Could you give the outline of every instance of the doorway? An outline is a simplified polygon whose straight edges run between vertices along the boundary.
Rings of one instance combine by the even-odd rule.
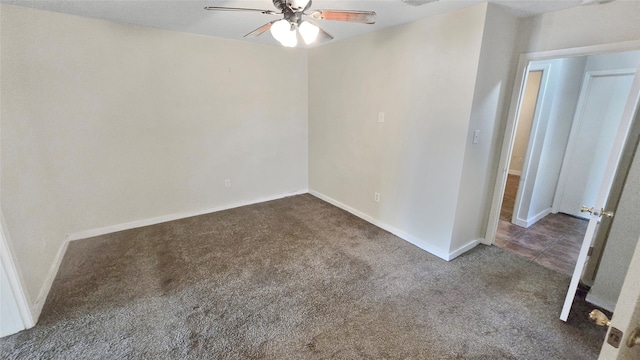
[[[569,275],[573,273],[588,222],[574,203],[592,204],[601,179],[607,154],[610,150],[629,93],[635,70],[640,59],[640,52],[626,52],[532,61],[529,65],[520,103],[520,111],[514,136],[498,226],[494,244],[546,267]]]
[[[507,133],[504,146],[508,145],[511,152],[504,167],[505,179],[500,189],[501,197],[498,209],[492,208],[493,215],[498,214],[496,228],[492,236],[490,227],[487,234],[495,245],[553,270],[572,276],[589,221],[584,220],[576,201],[592,206],[608,154],[629,93],[635,70],[640,60],[640,51],[627,51],[615,53],[562,57],[531,61],[526,69],[521,93],[518,117],[511,134]],[[612,120],[605,123],[602,118]]]

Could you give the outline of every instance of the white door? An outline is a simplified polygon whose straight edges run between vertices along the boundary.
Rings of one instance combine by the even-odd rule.
[[[639,240],[623,284],[622,290],[604,343],[601,351],[599,359],[606,360],[613,360],[640,359],[640,277],[637,275],[640,274],[640,240]],[[622,341],[618,348],[611,345],[606,341],[609,337],[612,328],[615,328],[623,332]],[[638,338],[639,344],[630,346],[629,342],[633,337],[634,333]],[[633,339],[631,343],[634,344]]]
[[[640,112],[638,111],[638,99],[640,92],[640,76],[634,76],[629,94],[614,140],[610,149],[606,155],[607,159],[603,174],[598,184],[598,188],[597,195],[594,202],[590,204],[583,204],[594,208],[595,210],[589,216],[589,222],[573,274],[560,317],[561,320],[566,321],[570,312],[577,287],[584,269],[589,249],[593,241],[597,224],[600,218],[600,209],[604,207],[619,161],[620,157],[628,132],[631,123],[634,118],[640,117]],[[640,65],[635,73],[640,73]]]
[[[634,76],[635,69],[630,70],[586,72],[574,119],[568,146],[559,181],[559,189],[554,210],[575,216],[588,219],[588,215],[580,212],[581,205],[591,206],[595,203],[599,188],[603,178],[609,155],[613,146]]]

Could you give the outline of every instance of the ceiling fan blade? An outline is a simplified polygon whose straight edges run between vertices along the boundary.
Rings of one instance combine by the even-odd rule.
[[[376,17],[376,13],[371,11],[362,11],[340,10],[316,10],[311,13],[312,17],[316,19],[337,21],[354,22],[369,24],[374,24]]]
[[[324,42],[334,39],[334,37],[328,33],[319,26],[314,22],[313,21],[305,20],[317,27],[318,27],[319,31],[317,36],[316,41],[321,43]]]
[[[205,10],[220,11],[245,11],[260,12],[264,14],[273,15],[280,14],[282,14],[271,10],[256,9],[250,8],[244,8],[226,7],[208,6],[204,8]]]
[[[425,5],[425,4],[437,1],[439,0],[402,0],[403,3],[413,6],[418,6]]]
[[[319,32],[318,34],[317,41],[322,43],[323,42],[329,41],[333,39],[333,36],[328,33],[321,28],[319,28]]]
[[[269,22],[243,36],[246,37],[257,37],[261,35],[270,29],[274,22],[279,21],[280,20],[274,20],[276,21]]]

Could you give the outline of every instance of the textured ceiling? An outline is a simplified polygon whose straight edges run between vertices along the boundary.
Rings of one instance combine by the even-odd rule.
[[[268,22],[279,18],[275,15],[266,15],[256,12],[216,12],[203,10],[204,6],[223,6],[256,8],[268,10],[274,9],[271,0],[219,0],[199,1],[185,0],[181,1],[133,0],[116,1],[94,0],[0,0],[1,3],[42,9],[46,10],[143,26],[196,34],[271,44],[277,44],[270,34],[266,33],[258,38],[243,39],[243,35]],[[352,0],[348,1],[314,0],[311,9],[334,9],[369,10],[377,12],[377,20],[375,25],[329,21],[318,21],[319,25],[338,40],[440,14],[484,2],[479,0],[441,0],[416,6],[425,0]],[[583,0],[489,0],[505,7],[518,16],[526,16],[563,9],[580,5]]]

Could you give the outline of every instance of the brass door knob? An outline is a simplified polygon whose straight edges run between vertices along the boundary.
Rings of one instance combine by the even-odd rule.
[[[581,212],[587,212],[594,215],[599,216],[605,216],[610,218],[614,216],[614,212],[612,211],[606,210],[602,207],[599,211],[593,207],[590,208],[584,205],[582,205],[580,211]]]
[[[605,216],[610,218],[614,216],[614,213],[612,211],[604,210],[606,209],[601,209],[601,216]]]
[[[582,205],[580,211],[581,212],[587,212],[591,214],[592,214],[594,210],[593,206],[592,208],[590,208],[584,205]]]
[[[589,317],[590,319],[594,321],[596,325],[603,326],[610,326],[611,321],[610,320],[606,315],[599,310],[595,309],[590,312]]]

